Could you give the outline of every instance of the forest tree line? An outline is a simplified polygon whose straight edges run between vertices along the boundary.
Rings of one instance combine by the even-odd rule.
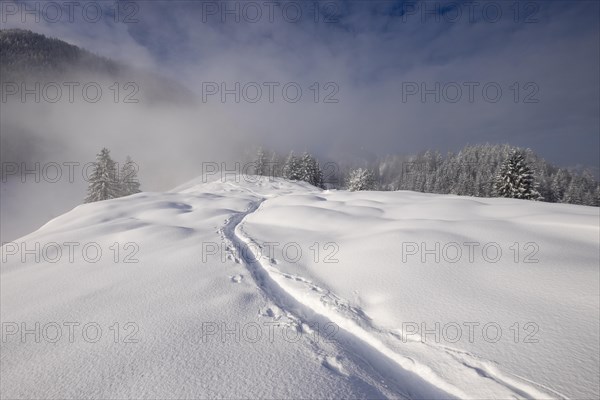
[[[537,155],[530,149],[519,148],[506,144],[500,145],[485,144],[466,146],[458,152],[444,155],[437,151],[428,150],[412,156],[393,155],[359,163],[320,163],[310,154],[297,155],[292,152],[287,156],[260,148],[256,156],[248,161],[254,162],[256,174],[306,181],[318,187],[354,190],[408,190],[427,193],[450,194],[480,197],[514,197],[549,202],[599,206],[600,186],[597,180],[589,170],[578,171],[557,167]]]

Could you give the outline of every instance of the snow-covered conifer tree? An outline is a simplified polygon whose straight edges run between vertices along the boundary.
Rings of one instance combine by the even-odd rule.
[[[348,191],[353,191],[374,190],[376,186],[375,176],[374,176],[373,172],[367,169],[359,168],[350,172],[347,184]]]
[[[323,179],[322,172],[317,161],[309,153],[304,153],[304,154],[298,163],[299,178],[298,179],[306,182],[318,187],[323,187]]]
[[[301,180],[300,165],[300,160],[291,152],[287,159],[284,166],[283,171],[283,177],[287,179],[294,180]]]
[[[563,202],[565,193],[569,186],[570,180],[570,176],[567,171],[561,168],[554,175],[552,179],[551,187],[552,197],[550,200],[556,202]]]
[[[265,153],[261,146],[258,150],[255,163],[255,171],[254,171],[256,175],[264,176],[268,175],[269,171],[268,172],[267,158]]]
[[[571,204],[580,204],[578,205],[584,204],[584,194],[585,196],[584,187],[584,182],[581,177],[576,175],[572,178],[570,183],[564,194],[564,202]]]
[[[534,200],[539,200],[540,196],[536,188],[532,171],[526,163],[523,154],[516,150],[512,150],[502,165],[495,181],[495,188],[497,196],[512,198]]]
[[[121,196],[126,196],[140,192],[140,184],[137,175],[137,166],[132,160],[129,155],[127,156],[124,164],[121,169],[119,179],[120,177],[120,191]]]
[[[94,169],[90,177],[87,196],[84,201],[87,203],[110,199],[117,198],[121,196],[119,180],[117,174],[117,168],[115,163],[110,156],[110,152],[107,148],[103,148],[96,156],[96,161],[94,164]]]

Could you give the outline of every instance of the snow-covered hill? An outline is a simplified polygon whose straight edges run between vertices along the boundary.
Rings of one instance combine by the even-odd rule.
[[[322,191],[307,184],[267,178],[241,177],[206,183],[200,178],[166,193],[147,193],[81,206],[53,220],[35,232],[2,247],[1,292],[2,343],[0,393],[2,398],[595,398],[599,397],[599,209],[592,207],[400,192],[362,192]]]

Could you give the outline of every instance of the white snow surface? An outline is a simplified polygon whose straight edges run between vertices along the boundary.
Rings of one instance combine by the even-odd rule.
[[[369,192],[323,191],[305,183],[276,178],[236,176],[207,183],[202,177],[165,193],[146,193],[80,206],[51,221],[38,230],[2,247],[0,310],[2,325],[0,398],[104,398],[469,398],[473,399],[510,398],[599,398],[600,217],[598,208],[507,199],[488,199],[407,192]]]

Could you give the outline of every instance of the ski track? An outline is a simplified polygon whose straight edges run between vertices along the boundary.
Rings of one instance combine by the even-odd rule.
[[[243,232],[244,221],[247,216],[258,211],[267,198],[256,192],[248,190],[256,200],[251,202],[247,210],[232,215],[218,232],[229,245],[236,263],[243,263],[267,301],[272,303],[297,325],[299,331],[306,330],[307,325],[320,327],[333,325],[339,328],[335,335],[334,344],[339,348],[340,352],[361,370],[359,379],[372,386],[386,398],[473,398],[459,388],[444,380],[428,367],[391,349],[376,336],[383,335],[399,341],[402,335],[377,328],[360,308],[352,307],[347,302],[328,290],[324,290],[303,277],[280,272],[271,265],[272,260],[252,249],[262,247]],[[535,399],[554,398],[548,392],[563,400],[567,397],[551,389],[516,375],[508,376],[502,373],[490,362],[464,351],[421,342],[448,354],[457,362],[456,366],[475,371],[481,379],[490,379],[513,393],[515,398]],[[302,283],[310,290],[322,293],[319,304],[306,298],[301,291],[285,284],[286,279]],[[323,358],[323,366],[335,372],[346,375],[343,362],[326,354]],[[275,316],[272,309],[268,307],[265,316]],[[322,353],[317,344],[313,343],[316,353]]]

